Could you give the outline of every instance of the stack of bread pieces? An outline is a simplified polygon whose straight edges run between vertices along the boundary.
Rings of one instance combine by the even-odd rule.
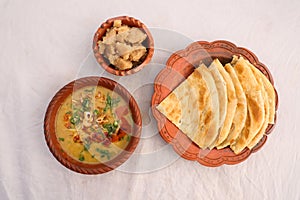
[[[196,144],[202,149],[221,149],[229,146],[235,154],[238,154],[246,148],[252,149],[261,139],[264,135],[269,124],[274,124],[276,95],[273,86],[265,75],[248,61],[242,57],[234,56],[231,63],[227,63],[224,67],[217,58],[208,67],[202,64],[165,98],[156,108],[164,115]]]

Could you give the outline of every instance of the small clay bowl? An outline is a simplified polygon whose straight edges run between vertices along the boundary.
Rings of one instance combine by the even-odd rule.
[[[113,18],[109,19],[100,26],[94,36],[93,43],[93,51],[98,63],[108,72],[115,75],[122,76],[129,75],[135,73],[139,71],[147,65],[150,61],[153,55],[154,51],[154,41],[152,36],[150,32],[146,26],[143,23],[133,17],[123,16]],[[130,27],[136,27],[142,30],[147,36],[146,40],[142,43],[145,46],[147,50],[146,54],[141,58],[137,66],[134,66],[133,68],[126,70],[120,70],[110,63],[108,59],[106,58],[99,52],[98,41],[102,40],[102,38],[106,35],[107,29],[111,28],[112,27],[115,20],[121,20],[123,25],[127,25]]]
[[[201,149],[194,143],[171,122],[162,114],[155,107],[178,86],[183,81],[194,71],[195,67],[198,67],[200,62],[204,63],[208,66],[217,57],[223,65],[224,65],[232,60],[233,55],[243,56],[266,76],[272,84],[274,86],[274,82],[271,74],[267,67],[259,61],[255,54],[246,48],[238,47],[234,44],[227,41],[220,40],[218,41],[210,42],[202,41],[194,42],[184,49],[176,52],[170,56],[166,64],[166,66],[157,76],[154,82],[154,93],[152,97],[152,111],[153,115],[157,121],[158,127],[160,134],[165,141],[171,144],[176,152],[185,159],[197,161],[201,164],[210,167],[216,167],[225,164],[229,164],[231,165],[239,163],[247,159],[252,154],[258,151],[265,143],[268,136],[274,128],[275,124],[269,124],[264,136],[256,146],[252,149],[245,148],[241,153],[236,155],[228,146],[219,150],[215,148],[210,151]],[[275,86],[274,88],[276,93],[276,111],[278,104],[278,98]],[[275,114],[275,121],[276,119],[276,112]]]
[[[48,106],[44,121],[44,133],[47,144],[49,149],[57,160],[66,167],[76,172],[84,174],[99,174],[107,172],[112,170],[116,168],[125,162],[131,155],[134,151],[138,144],[141,132],[142,124],[142,120],[139,108],[136,102],[129,92],[122,86],[116,82],[112,80],[106,78],[100,77],[85,77],[71,82],[59,90],[52,99]],[[128,103],[128,107],[132,113],[133,125],[133,130],[131,134],[131,139],[127,146],[121,153],[111,160],[104,163],[89,164],[80,162],[72,158],[69,154],[64,151],[62,147],[58,141],[56,134],[56,116],[58,111],[60,107],[68,96],[72,95],[74,91],[87,86],[101,86],[113,91],[117,93]]]

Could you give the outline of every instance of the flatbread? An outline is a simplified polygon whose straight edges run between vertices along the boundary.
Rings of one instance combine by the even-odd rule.
[[[228,101],[226,111],[226,115],[224,123],[220,130],[220,132],[215,144],[216,147],[226,140],[227,137],[231,128],[232,123],[235,115],[237,106],[237,102],[238,102],[235,90],[234,84],[231,77],[230,76],[226,71],[218,59],[216,65],[218,70],[226,83],[227,99],[226,101]]]
[[[245,126],[243,130],[237,139],[235,143],[230,145],[231,149],[237,154],[239,153],[249,144],[259,131],[263,125],[265,120],[264,103],[262,93],[262,89],[256,79],[251,69],[248,65],[243,57],[240,57],[237,61],[234,66],[235,71],[241,84],[247,99],[247,107],[249,116],[246,118],[250,119],[247,127],[247,120]]]
[[[265,118],[266,118],[260,130],[259,131],[252,140],[247,146],[250,150],[251,149],[256,146],[257,143],[261,140],[264,135],[269,123],[269,108],[268,95],[266,91],[264,90],[262,91],[264,100],[264,106]],[[263,84],[262,82],[261,84]]]
[[[210,65],[208,69],[211,73],[215,82],[216,87],[217,87],[219,103],[219,127],[221,127],[224,123],[226,115],[227,103],[227,92],[226,83],[223,78],[219,71],[217,66],[220,65],[223,67],[221,63],[220,63],[218,59],[214,59],[212,63]]]
[[[216,102],[216,92],[214,86],[208,84],[212,84],[209,77],[206,72],[207,68],[204,64],[196,69],[194,71],[191,75],[169,94],[156,108],[163,114],[175,125],[185,134],[201,148],[205,149],[209,145],[208,143],[212,140],[211,138],[215,139],[215,130],[211,127],[215,127],[219,117],[218,114],[218,102]]]
[[[195,70],[200,72],[205,80],[209,89],[210,95],[211,96],[212,110],[213,112],[211,113],[212,117],[212,121],[210,125],[209,124],[208,132],[205,134],[200,134],[200,136],[203,142],[202,146],[204,150],[205,149],[207,148],[212,149],[215,141],[218,136],[219,132],[219,110],[220,112],[219,105],[219,100],[217,87],[215,83],[215,81],[212,75],[208,69],[204,64],[202,64]],[[204,122],[204,126],[208,126],[205,124]]]
[[[219,106],[219,120],[218,133],[220,133],[220,130],[224,123],[226,115],[227,103],[227,92],[226,83],[217,68],[217,65],[223,65],[216,59],[214,59],[212,63],[210,65],[208,69],[210,72],[213,78],[217,89]],[[209,150],[210,149],[214,148],[218,138],[218,136],[213,143],[209,146]]]
[[[252,140],[247,146],[250,149],[252,149],[261,139],[264,135],[269,123],[269,120],[273,120],[269,118],[270,114],[270,105],[268,93],[268,90],[264,85],[262,73],[247,60],[246,62],[251,69],[256,78],[257,81],[262,89],[263,98],[264,102],[264,105],[265,119],[262,127],[256,135]],[[275,107],[274,108],[275,110]]]
[[[221,149],[231,144],[233,144],[241,132],[245,124],[247,115],[247,103],[245,94],[238,78],[236,74],[234,69],[230,63],[227,63],[224,67],[226,71],[230,76],[233,83],[236,95],[237,101],[237,105],[236,109],[230,129],[229,133],[227,137],[223,143],[217,146],[217,149]]]
[[[236,155],[247,147],[251,150],[259,142],[264,135],[269,123],[274,123],[275,113],[276,94],[272,85],[265,75],[262,73],[247,60],[242,57],[233,56],[232,62],[227,64],[223,67],[219,60],[215,59],[208,68],[203,64],[196,68],[192,74],[168,95],[157,107],[160,112],[202,149],[217,147],[218,150],[229,145]]]
[[[264,89],[267,93],[268,98],[269,110],[269,116],[270,117],[266,118],[270,124],[274,124],[275,114],[275,110],[276,96],[275,91],[273,86],[267,77],[258,69],[254,66],[247,60],[246,62],[250,67],[252,71],[255,75],[256,77],[260,77],[263,83]]]
[[[199,128],[200,127],[198,123],[200,119],[200,113],[198,109],[193,109],[188,105],[192,105],[203,108],[206,106],[209,108],[211,103],[205,97],[208,97],[208,90],[203,79],[200,77],[198,81],[199,85],[202,85],[202,90],[204,95],[205,102],[203,102],[199,105],[198,99],[199,97],[197,90],[191,83],[199,73],[192,73],[189,77],[170,93],[156,108],[163,114],[175,125],[184,133],[189,137],[192,138],[195,143],[199,143],[198,139],[194,139],[194,135]]]

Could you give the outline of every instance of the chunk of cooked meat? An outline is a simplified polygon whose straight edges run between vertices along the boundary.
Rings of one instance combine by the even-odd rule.
[[[143,42],[146,39],[147,35],[142,31],[138,28],[133,27],[133,28],[130,29],[128,35],[125,40],[130,43],[134,44],[139,43],[139,44]]]
[[[146,47],[142,45],[142,42],[148,37],[143,31],[138,28],[134,27],[130,27],[126,25],[122,25],[121,20],[114,20],[113,27],[107,30],[106,34],[103,38],[103,40],[98,42],[99,52],[105,56],[110,62],[112,64],[121,70],[131,69],[133,66],[133,62],[139,61],[147,52]]]

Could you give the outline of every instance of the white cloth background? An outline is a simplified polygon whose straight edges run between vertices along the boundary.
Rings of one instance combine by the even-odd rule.
[[[137,1],[124,0],[120,1],[102,1],[98,0],[76,1],[0,0],[0,113],[0,199],[157,199],[300,199],[300,147],[299,142],[300,78],[300,2],[296,0],[290,1],[215,1]],[[180,158],[170,165],[154,172],[138,174],[127,173],[117,170],[101,175],[90,176],[74,173],[57,162],[48,149],[43,134],[43,119],[47,105],[56,91],[76,77],[81,64],[91,51],[93,35],[99,25],[109,17],[127,15],[138,18],[148,26],[173,30],[183,34],[195,41],[200,40],[213,41],[219,39],[224,39],[251,50],[258,56],[259,60],[267,66],[273,75],[279,95],[279,106],[277,124],[264,147],[245,161],[237,165],[214,168],[205,167],[197,163]],[[157,140],[163,141],[158,136]]]

